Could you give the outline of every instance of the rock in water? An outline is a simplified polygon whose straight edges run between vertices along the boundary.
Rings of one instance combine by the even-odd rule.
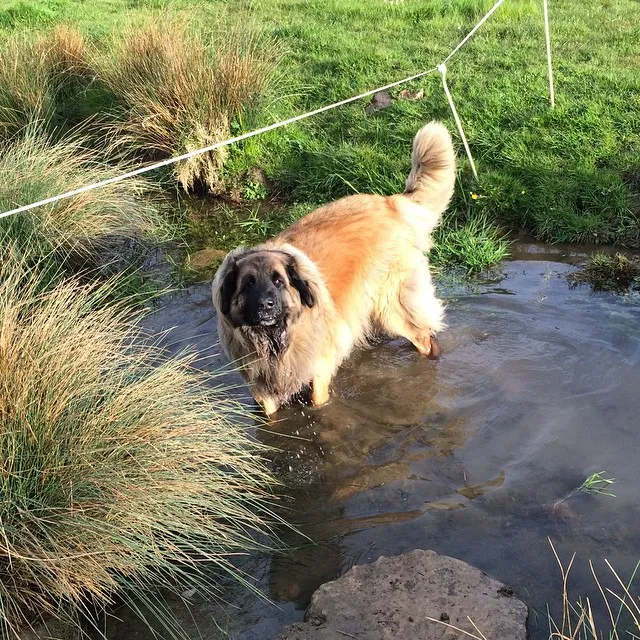
[[[491,640],[526,640],[527,606],[509,593],[513,593],[504,585],[464,562],[431,551],[417,550],[394,557],[381,557],[374,564],[355,566],[338,579],[323,585],[315,592],[305,616],[305,622],[288,625],[275,640],[344,640],[350,638],[366,640],[462,640],[470,637],[446,624],[458,627],[477,637],[481,637],[469,620],[471,619],[483,636]]]

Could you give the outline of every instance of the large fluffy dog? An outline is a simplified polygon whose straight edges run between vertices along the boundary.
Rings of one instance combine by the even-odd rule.
[[[431,339],[443,325],[443,308],[435,294],[425,253],[431,248],[431,234],[452,196],[455,178],[455,157],[450,135],[444,126],[433,121],[418,132],[413,142],[412,167],[404,194],[387,197],[372,195],[351,195],[315,210],[266,243],[250,249],[241,247],[228,254],[213,281],[213,300],[217,313],[220,340],[229,358],[239,364],[257,402],[270,414],[303,388],[311,384],[313,404],[320,405],[328,400],[330,382],[340,364],[355,346],[364,343],[375,331],[409,339],[422,354],[437,356],[437,344]]]

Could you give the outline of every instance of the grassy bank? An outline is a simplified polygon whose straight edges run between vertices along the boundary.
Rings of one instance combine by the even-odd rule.
[[[553,111],[549,105],[540,2],[505,3],[449,65],[449,82],[479,169],[479,181],[473,180],[466,158],[460,153],[460,179],[454,202],[440,235],[436,260],[462,262],[469,270],[504,254],[504,245],[496,242],[495,221],[508,230],[528,229],[541,240],[564,242],[592,241],[640,247],[637,168],[640,164],[640,78],[637,73],[640,32],[632,0],[584,5],[572,0],[553,2],[551,16],[557,103]],[[91,12],[68,0],[40,3],[25,0],[10,4],[0,12],[0,38],[28,37],[66,23],[76,27],[99,53],[95,67],[111,99],[92,90],[80,94],[81,113],[107,116],[121,140],[139,137],[133,146],[170,154],[207,142],[210,136],[242,131],[317,107],[439,63],[492,4],[486,0],[377,2],[364,4],[349,0],[335,0],[321,5],[280,0],[201,3],[194,13],[192,3],[178,0],[169,4],[173,16],[189,16],[189,35],[180,42],[196,42],[182,57],[195,70],[181,111],[170,114],[161,133],[138,125],[155,112],[162,121],[162,104],[147,101],[158,92],[147,71],[142,79],[117,60],[136,60],[126,34],[115,48],[112,41],[124,19],[142,24],[158,12],[155,3],[130,4],[122,0],[93,4]],[[200,175],[215,189],[235,190],[249,199],[272,198],[301,204],[294,212],[352,192],[392,193],[401,190],[407,173],[410,141],[417,128],[431,117],[443,120],[455,130],[437,73],[407,87],[410,91],[425,90],[422,100],[402,99],[399,87],[387,108],[367,114],[364,100],[240,144],[177,180],[192,187]],[[249,58],[263,48],[267,67],[281,55],[275,86],[259,74],[246,81],[261,97],[259,110],[230,108],[221,118],[218,99],[210,101],[212,113],[203,113],[203,91],[213,94],[200,70],[204,67],[218,68],[202,51],[231,23],[257,25],[264,43],[278,42],[277,48],[249,46]],[[162,29],[155,49],[180,51],[176,30]],[[179,128],[191,118],[189,104],[195,105],[202,136],[191,139]],[[130,113],[142,108],[136,125],[116,117],[115,103]],[[154,62],[171,79],[176,59],[165,55]],[[268,188],[254,182],[250,175],[257,166],[267,174]],[[146,87],[144,96],[136,95],[132,88]],[[222,129],[215,133],[212,117]],[[176,97],[169,80],[167,90]]]

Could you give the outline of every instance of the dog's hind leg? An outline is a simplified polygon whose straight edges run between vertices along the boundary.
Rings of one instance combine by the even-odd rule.
[[[411,341],[421,354],[435,358],[440,355],[440,349],[433,335],[443,328],[443,306],[436,296],[427,261],[421,255],[416,261],[413,270],[402,280],[398,284],[397,297],[394,303],[389,305],[386,311],[380,319],[384,329],[391,335],[403,337]]]

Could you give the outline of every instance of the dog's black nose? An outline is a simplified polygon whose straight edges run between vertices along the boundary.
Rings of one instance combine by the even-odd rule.
[[[261,311],[274,309],[275,303],[275,299],[272,297],[268,297],[260,300],[259,304],[259,308]]]

